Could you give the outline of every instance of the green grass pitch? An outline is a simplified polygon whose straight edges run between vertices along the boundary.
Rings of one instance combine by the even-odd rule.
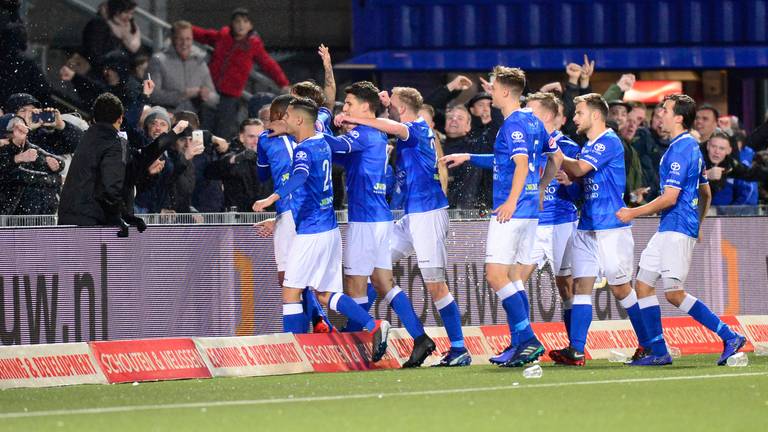
[[[716,356],[693,356],[677,359],[674,365],[661,368],[633,368],[605,361],[590,361],[585,368],[565,368],[542,363],[543,378],[523,379],[522,369],[503,369],[485,365],[454,369],[382,370],[384,371],[200,380],[111,385],[92,385],[38,389],[13,389],[0,392],[0,431],[220,431],[513,431],[517,430],[630,431],[760,431],[768,425],[768,358],[751,355],[748,368],[715,367]]]

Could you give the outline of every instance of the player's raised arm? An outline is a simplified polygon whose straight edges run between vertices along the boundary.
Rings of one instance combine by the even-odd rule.
[[[325,105],[328,109],[333,110],[335,102],[337,89],[334,75],[332,62],[329,49],[322,43],[318,49],[318,53],[322,59],[324,71],[324,85],[323,89],[325,97]]]

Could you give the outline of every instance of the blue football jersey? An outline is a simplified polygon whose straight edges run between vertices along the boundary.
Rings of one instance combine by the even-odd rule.
[[[547,187],[544,200],[543,209],[539,213],[539,225],[554,225],[572,222],[577,220],[578,216],[576,206],[566,190],[567,187],[558,183],[555,178]],[[550,135],[550,139],[555,140],[558,146],[565,156],[572,158],[577,158],[580,151],[579,145],[559,131],[555,131]],[[547,158],[540,158],[539,165],[542,176],[547,162]]]
[[[558,148],[556,142],[550,139],[542,122],[528,109],[520,109],[509,115],[505,120],[497,135],[494,147],[493,182],[493,203],[494,209],[499,207],[508,199],[511,189],[516,165],[513,158],[518,155],[528,155],[528,161],[527,174],[524,187],[518,199],[516,209],[512,218],[523,219],[538,219],[538,184],[540,179],[539,164],[542,159],[546,162],[546,154],[556,152]]]
[[[309,176],[304,184],[291,193],[291,207],[296,227],[297,234],[311,234],[324,232],[337,228],[337,222],[333,206],[332,163],[331,150],[323,135],[318,133],[295,146],[292,175],[303,170]]]
[[[623,197],[626,185],[626,176],[623,145],[618,136],[610,129],[608,129],[593,141],[587,142],[580,152],[579,159],[587,162],[594,168],[583,177],[583,195],[584,201],[578,227],[579,230],[603,230],[631,226],[622,222],[614,215],[620,208],[624,207]]]
[[[404,195],[404,207],[405,213],[420,213],[448,207],[448,200],[441,187],[437,167],[437,159],[434,145],[435,139],[432,131],[423,119],[419,118],[418,120],[403,124],[408,128],[409,134],[407,140],[397,140],[397,176],[399,189]]]
[[[341,160],[346,172],[346,180],[348,203],[348,221],[353,222],[377,222],[392,221],[392,214],[387,199],[387,186],[386,173],[388,165],[388,159],[386,151],[387,143],[387,137],[385,133],[371,127],[360,125],[347,133],[336,137],[326,135],[326,139],[329,143],[336,159],[339,153],[347,155]]]
[[[257,149],[258,158],[257,161],[258,166],[264,168],[269,168],[274,186],[274,190],[278,189],[288,181],[292,169],[293,161],[293,154],[295,143],[292,137],[288,135],[269,137],[269,131],[264,131],[259,137]],[[276,210],[278,214],[285,212],[290,210],[290,196],[279,199],[276,203]]]
[[[678,232],[694,238],[698,237],[699,227],[699,219],[698,206],[699,196],[698,189],[700,184],[707,183],[703,175],[705,166],[698,142],[686,131],[672,140],[667,150],[660,160],[660,191],[669,186],[680,190],[680,191],[675,205],[662,211],[659,232],[670,231]]]
[[[331,122],[333,118],[332,112],[326,107],[320,107],[318,111],[317,119],[315,123],[315,130],[320,133],[324,133],[331,134],[332,132],[331,126]]]

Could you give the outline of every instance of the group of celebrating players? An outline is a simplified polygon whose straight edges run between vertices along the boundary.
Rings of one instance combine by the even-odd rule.
[[[583,366],[586,340],[592,317],[592,289],[598,276],[604,275],[613,293],[627,312],[640,344],[629,365],[659,366],[673,363],[662,334],[661,311],[654,287],[661,278],[667,300],[722,338],[724,345],[720,365],[742,348],[747,339],[732,330],[703,303],[683,289],[700,228],[712,200],[698,143],[688,132],[695,118],[696,104],[688,95],[668,95],[663,104],[663,127],[671,143],[660,164],[662,194],[652,202],[636,208],[624,208],[625,174],[623,144],[606,123],[608,104],[598,93],[576,97],[574,122],[589,141],[581,148],[558,130],[565,122],[562,102],[553,93],[535,93],[523,98],[526,81],[522,69],[497,66],[483,86],[505,118],[496,138],[493,154],[453,154],[438,158],[433,131],[418,113],[424,101],[416,88],[396,87],[389,93],[364,80],[346,87],[343,112],[334,118],[323,102],[328,99],[316,85],[304,83],[271,102],[268,130],[258,139],[259,174],[273,178],[275,193],[253,205],[257,212],[275,204],[278,216],[259,225],[262,235],[274,235],[275,253],[283,297],[283,325],[286,332],[328,331],[331,327],[320,303],[347,317],[346,331],[369,331],[372,335],[372,361],[379,361],[386,351],[390,324],[369,314],[373,300],[367,293],[369,277],[377,295],[392,308],[414,340],[413,351],[403,367],[419,367],[436,348],[434,341],[427,335],[406,294],[393,283],[392,263],[415,252],[421,275],[442,320],[451,345],[435,366],[467,366],[472,359],[464,344],[460,310],[446,284],[448,201],[439,181],[438,164],[451,168],[467,163],[493,171],[493,215],[488,225],[485,277],[504,307],[511,335],[511,345],[489,361],[503,367],[518,367],[535,361],[546,352],[530,326],[528,298],[523,284],[537,267],[549,260],[563,304],[563,317],[570,345],[548,353],[557,364]],[[661,213],[660,227],[643,252],[633,290],[634,245],[631,228],[632,218]],[[348,224],[344,251],[334,211],[331,168],[334,163],[345,167],[348,198]],[[395,222],[387,199],[388,135],[396,138],[395,190],[403,197],[404,216]],[[336,137],[331,133],[331,121],[345,133]],[[389,118],[376,118],[383,108]]]

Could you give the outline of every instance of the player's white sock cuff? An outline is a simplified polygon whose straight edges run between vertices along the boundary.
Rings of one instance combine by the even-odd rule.
[[[330,298],[329,303],[329,308],[334,311],[338,312],[337,306],[340,299],[343,294],[339,293],[333,293]]]
[[[386,304],[390,304],[394,297],[401,293],[402,291],[399,286],[394,286],[387,294],[385,297]]]
[[[501,301],[504,301],[505,299],[510,297],[514,295],[517,291],[517,289],[514,282],[511,282],[506,285],[500,290],[496,292],[496,294]]]
[[[435,300],[434,303],[438,310],[440,310],[446,307],[452,303],[453,301],[454,303],[454,298],[450,292],[446,296],[438,300]]]
[[[655,306],[659,306],[658,297],[657,299],[656,295],[651,295],[651,296],[639,299],[638,304],[640,309],[644,309]]]
[[[516,291],[525,291],[525,287],[522,280],[512,281],[516,289]]]
[[[369,299],[368,296],[363,296],[365,297],[356,297],[352,299],[358,304],[361,305],[368,303]]]
[[[591,295],[583,294],[578,294],[573,297],[573,302],[571,303],[575,306],[576,305],[590,305],[592,304],[592,300]]]
[[[633,288],[629,295],[623,299],[620,300],[620,304],[625,310],[630,308],[635,305],[638,301],[637,297],[636,292]]]
[[[303,314],[303,307],[301,303],[286,303],[288,304],[283,304],[283,314],[284,316],[289,315]]]
[[[686,313],[689,313],[691,309],[694,305],[698,299],[690,294],[686,294],[686,296],[682,302],[679,307],[680,310]]]

